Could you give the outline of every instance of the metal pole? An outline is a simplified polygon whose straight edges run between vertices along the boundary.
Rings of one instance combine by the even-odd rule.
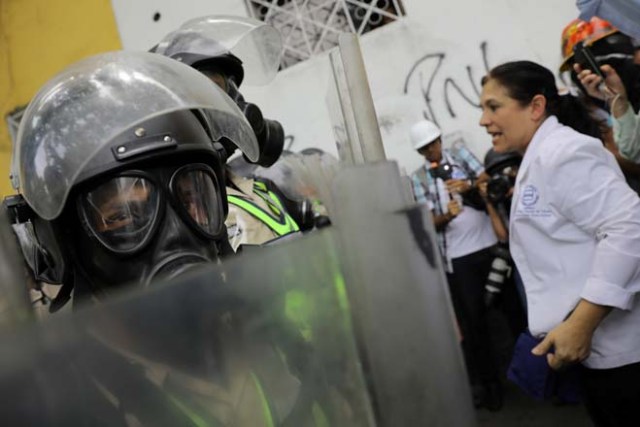
[[[355,123],[354,111],[349,94],[348,85],[341,57],[338,50],[335,50],[329,55],[335,83],[334,91],[329,94],[329,111],[331,115],[337,142],[337,147],[340,160],[348,164],[357,164],[364,163],[364,158],[360,148],[358,132]],[[339,106],[340,112],[336,111]]]
[[[364,162],[378,162],[386,159],[376,114],[358,38],[354,33],[344,33],[339,36],[339,48],[347,84],[348,95],[350,99],[358,137],[357,141],[351,140],[352,144],[359,144],[360,150],[353,149],[352,152],[362,151]]]

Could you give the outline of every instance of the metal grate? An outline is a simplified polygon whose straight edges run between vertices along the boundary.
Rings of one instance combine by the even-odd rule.
[[[332,48],[338,44],[338,35],[343,32],[351,32],[360,35],[394,21],[405,15],[401,0],[245,0],[249,12],[252,17],[263,21],[275,27],[281,32],[284,42],[284,50],[280,68],[285,68],[312,57],[322,52]]]

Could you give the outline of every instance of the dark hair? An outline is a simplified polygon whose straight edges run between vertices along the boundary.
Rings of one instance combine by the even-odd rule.
[[[576,97],[569,94],[559,95],[553,73],[543,66],[531,61],[514,61],[502,64],[492,69],[480,82],[483,86],[491,79],[495,80],[501,85],[505,87],[510,97],[524,106],[529,105],[536,95],[543,95],[546,99],[546,114],[556,116],[561,123],[581,133],[597,138],[602,139],[601,131],[603,126],[602,122],[595,119],[584,104]]]

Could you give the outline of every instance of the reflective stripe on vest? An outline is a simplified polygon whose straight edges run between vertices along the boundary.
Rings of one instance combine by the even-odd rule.
[[[285,210],[276,194],[270,191],[265,191],[266,187],[262,183],[254,182],[254,194],[263,199],[271,211],[271,213],[266,211],[248,198],[228,194],[227,199],[229,203],[234,205],[245,211],[259,220],[269,227],[276,235],[281,236],[294,232],[299,231],[299,227],[293,219]]]
[[[214,427],[218,426],[222,427],[223,423],[218,420],[210,418],[206,419],[201,416],[192,408],[176,397],[170,394],[166,394],[169,399],[177,408],[183,412],[195,427]],[[273,414],[262,385],[255,373],[251,372],[251,376],[257,393],[260,399],[260,403],[264,425],[266,427],[274,427],[276,425]]]

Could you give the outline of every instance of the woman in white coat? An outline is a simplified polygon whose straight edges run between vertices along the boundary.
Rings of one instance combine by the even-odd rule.
[[[518,174],[511,211],[510,242],[512,255],[522,276],[527,295],[529,324],[532,335],[545,338],[532,350],[535,355],[546,355],[549,365],[556,370],[570,364],[583,363],[586,407],[597,426],[640,425],[640,302],[637,297],[640,287],[640,199],[627,185],[614,157],[604,149],[601,141],[578,132],[589,119],[586,110],[569,97],[558,95],[553,74],[544,67],[529,61],[517,61],[494,67],[483,80],[481,126],[485,127],[497,152],[516,150],[524,155]]]

